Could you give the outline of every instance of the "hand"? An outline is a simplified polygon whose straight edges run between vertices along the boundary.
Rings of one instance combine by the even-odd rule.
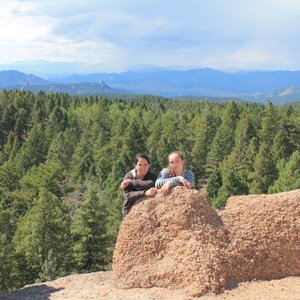
[[[174,177],[175,176],[175,172],[174,171],[171,167],[170,165],[169,168],[169,173],[170,177]]]
[[[151,196],[150,197],[155,195],[156,193],[157,195],[158,189],[154,187],[153,187],[149,189],[145,192],[146,197],[147,196]]]
[[[184,187],[191,189],[192,187],[192,186],[187,180],[183,178],[181,181]]]
[[[171,188],[169,184],[167,183],[166,182],[160,190],[159,189],[160,194],[164,195],[165,196],[169,194],[171,190]]]
[[[123,190],[128,186],[131,184],[131,180],[129,179],[127,179],[123,181],[120,185],[120,189]]]

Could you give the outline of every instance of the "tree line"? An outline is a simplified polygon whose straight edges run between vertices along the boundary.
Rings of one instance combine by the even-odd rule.
[[[125,173],[133,167],[132,161],[136,153],[147,153],[150,158],[152,171],[158,173],[167,163],[167,154],[174,150],[185,152],[188,168],[194,172],[197,181],[196,188],[205,188],[207,200],[216,208],[223,208],[229,195],[272,193],[300,188],[300,111],[291,107],[274,107],[272,103],[263,104],[235,102],[219,103],[187,101],[183,102],[152,96],[143,95],[128,99],[111,99],[101,96],[73,96],[63,93],[47,94],[43,92],[7,91],[0,92],[0,293],[5,293],[30,283],[54,279],[68,274],[89,272],[110,269],[112,254],[121,219],[122,194],[119,187]]]

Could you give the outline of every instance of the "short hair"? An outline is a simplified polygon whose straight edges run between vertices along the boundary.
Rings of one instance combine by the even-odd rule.
[[[168,160],[170,156],[176,154],[174,155],[178,155],[182,160],[185,160],[184,155],[182,152],[178,151],[172,151],[168,156]]]
[[[138,154],[135,156],[134,163],[137,164],[139,159],[141,159],[141,158],[146,160],[148,163],[149,165],[150,163],[149,157],[145,154],[140,154],[142,153]]]

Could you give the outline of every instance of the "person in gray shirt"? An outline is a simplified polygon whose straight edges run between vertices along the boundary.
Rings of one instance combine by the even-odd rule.
[[[155,187],[158,188],[160,193],[164,195],[168,195],[173,187],[178,186],[183,186],[190,189],[194,187],[195,183],[195,178],[193,172],[185,168],[185,161],[183,153],[176,151],[172,151],[168,156],[168,160],[169,164],[168,168],[164,168],[159,174],[155,183]]]

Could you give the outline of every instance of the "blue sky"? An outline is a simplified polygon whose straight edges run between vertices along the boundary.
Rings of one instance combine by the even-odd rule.
[[[209,67],[222,70],[300,70],[300,1],[296,0],[154,0],[46,0],[0,0],[0,64],[11,64],[16,62],[42,60],[54,62],[78,62],[89,64],[99,71],[123,71],[141,66],[150,65],[171,68],[180,68]]]

